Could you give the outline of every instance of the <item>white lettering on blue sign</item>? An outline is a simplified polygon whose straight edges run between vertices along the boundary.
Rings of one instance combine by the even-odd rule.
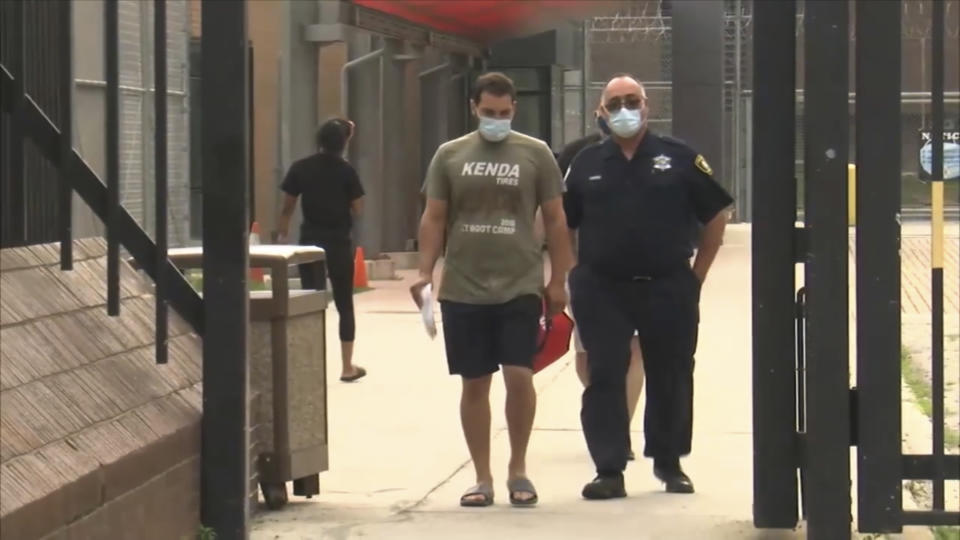
[[[940,179],[947,180],[955,180],[960,178],[960,144],[944,142],[943,147],[943,173]],[[921,166],[923,170],[927,175],[932,176],[933,165],[932,167],[933,149],[931,142],[927,142],[920,150],[920,156]]]

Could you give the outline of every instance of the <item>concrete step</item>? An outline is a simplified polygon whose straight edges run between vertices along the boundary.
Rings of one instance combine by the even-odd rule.
[[[391,280],[398,279],[396,273],[396,265],[393,259],[385,258],[386,259],[368,260],[366,262],[368,280],[372,281]]]

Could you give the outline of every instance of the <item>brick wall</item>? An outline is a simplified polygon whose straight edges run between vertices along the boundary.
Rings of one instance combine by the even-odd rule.
[[[168,469],[162,474],[126,493],[101,507],[96,511],[69,525],[59,529],[42,540],[61,540],[125,538],[168,540],[194,540],[199,527],[199,456],[195,456]]]
[[[96,540],[104,539],[175,540],[194,538],[199,526],[199,470],[201,400],[201,341],[178,316],[170,314],[170,363],[157,366],[154,355],[154,305],[150,287],[126,265],[121,265],[121,316],[108,317],[105,307],[105,243],[99,239],[75,241],[75,270],[68,272],[59,271],[57,245],[40,245],[0,251],[0,537],[21,540],[47,539]]]

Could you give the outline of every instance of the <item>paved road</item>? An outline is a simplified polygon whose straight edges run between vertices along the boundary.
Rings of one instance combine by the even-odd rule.
[[[593,477],[579,422],[579,384],[574,373],[572,353],[537,376],[539,406],[530,452],[529,473],[540,489],[541,503],[536,509],[509,508],[504,484],[508,450],[501,384],[495,384],[492,398],[497,504],[491,508],[468,511],[457,506],[459,494],[473,482],[472,469],[460,429],[457,408],[460,383],[447,375],[440,335],[435,342],[428,339],[406,291],[413,275],[404,272],[404,281],[374,283],[375,290],[358,296],[358,360],[371,374],[356,385],[332,383],[329,394],[331,453],[331,470],[321,476],[322,496],[310,501],[294,498],[285,510],[261,513],[254,518],[253,539],[485,539],[503,534],[510,538],[552,539],[698,539],[803,538],[802,531],[755,531],[751,521],[752,495],[750,265],[748,230],[732,230],[702,293],[702,321],[698,356],[694,453],[684,462],[699,491],[693,496],[667,495],[652,477],[650,462],[639,460],[627,470],[628,499],[609,502],[587,502],[578,496],[583,483]],[[642,445],[641,410],[633,427],[636,447]],[[330,379],[336,381],[337,362],[330,362]],[[340,354],[335,343],[331,345],[331,359]],[[336,314],[330,313],[331,328],[335,328]]]

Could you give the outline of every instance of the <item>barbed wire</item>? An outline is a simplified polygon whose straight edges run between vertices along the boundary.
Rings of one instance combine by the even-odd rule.
[[[914,21],[909,24],[903,25],[903,36],[912,39],[927,39],[931,37],[932,31],[932,25],[931,14],[926,2],[913,0],[903,1],[903,19]],[[945,6],[945,37],[955,39],[960,37],[960,4],[959,0],[944,0]]]
[[[636,2],[610,15],[593,18],[587,21],[590,43],[597,44],[634,43],[640,42],[668,40],[672,31],[672,16],[664,10],[662,0],[651,0],[646,2]],[[925,2],[913,0],[902,1],[903,11],[902,37],[908,39],[930,39],[932,32],[932,22]],[[753,31],[752,3],[743,1],[739,15],[730,1],[727,5],[726,25],[735,27],[738,17],[742,39],[750,39]],[[945,0],[945,37],[951,39],[960,38],[960,18],[956,15],[960,9],[960,0]],[[801,4],[797,14],[796,35],[803,35],[804,8]],[[851,26],[851,39],[855,39],[855,29]]]

